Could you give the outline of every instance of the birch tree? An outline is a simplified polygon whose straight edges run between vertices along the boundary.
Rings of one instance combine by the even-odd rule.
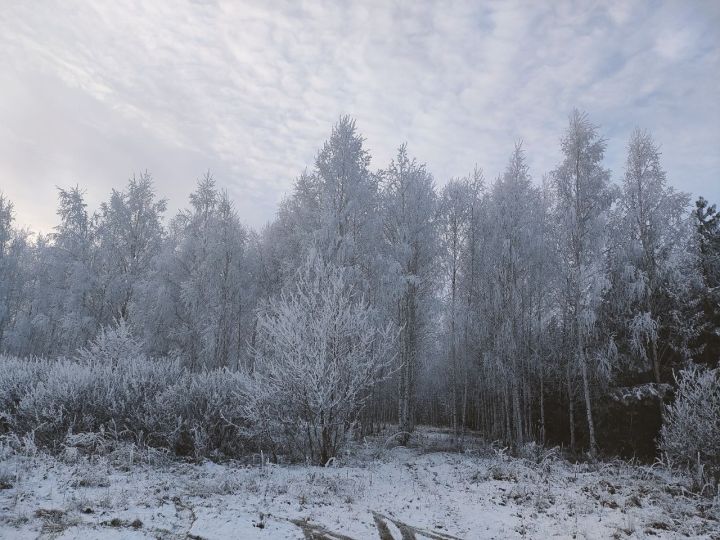
[[[456,435],[465,424],[469,380],[470,332],[471,307],[474,300],[476,272],[479,267],[476,238],[480,198],[483,187],[482,173],[476,169],[470,176],[460,179],[452,179],[444,187],[440,197],[438,218],[443,276],[446,286],[446,306],[445,315],[450,393],[449,400],[451,424]]]
[[[398,151],[397,157],[381,175],[383,183],[384,225],[384,235],[389,248],[390,271],[388,275],[390,312],[400,331],[398,347],[399,365],[398,412],[400,439],[405,443],[415,427],[416,415],[416,391],[419,365],[422,358],[426,355],[431,333],[433,286],[436,282],[435,265],[437,255],[436,202],[432,176],[426,171],[425,166],[408,157],[406,145],[402,145]]]
[[[503,439],[517,447],[534,436],[534,406],[536,397],[535,380],[539,358],[537,349],[543,323],[538,292],[546,280],[544,260],[548,251],[544,234],[546,210],[541,191],[532,183],[522,144],[517,143],[504,172],[493,184],[484,207],[484,234],[480,276],[481,302],[475,308],[479,320],[483,321],[480,344],[480,391],[485,397],[486,407],[492,409],[485,422],[491,436]]]
[[[613,213],[612,226],[615,239],[613,253],[613,286],[618,289],[614,298],[621,312],[619,330],[630,329],[625,335],[628,352],[636,359],[635,363],[651,372],[653,381],[659,384],[663,378],[663,364],[672,352],[669,333],[672,313],[679,308],[674,301],[677,291],[690,281],[683,269],[688,267],[689,228],[688,219],[689,195],[676,191],[667,184],[665,171],[661,167],[659,149],[648,132],[637,129],[632,133],[629,143],[625,175],[617,208]]]
[[[31,299],[27,306],[27,318],[30,324],[27,353],[53,356],[72,354],[76,349],[85,345],[99,329],[98,318],[101,303],[98,291],[94,259],[94,229],[91,216],[88,212],[83,191],[77,186],[68,190],[58,189],[59,203],[57,213],[61,221],[55,228],[55,232],[45,237],[39,238],[35,250],[35,263],[30,293]]]
[[[173,351],[181,355],[192,369],[204,366],[236,366],[241,360],[247,338],[249,321],[246,315],[255,308],[245,267],[245,248],[247,235],[226,192],[218,191],[212,178],[208,173],[198,184],[196,191],[190,195],[191,208],[180,213],[173,221],[168,243],[157,261],[157,271],[144,287],[146,305],[138,310],[138,317],[145,317],[142,326],[148,334],[147,341],[150,350],[166,354]]]
[[[580,371],[588,431],[590,455],[595,455],[597,451],[597,441],[593,415],[591,381],[592,357],[588,349],[596,322],[596,314],[604,283],[602,258],[605,241],[604,230],[608,212],[613,198],[613,192],[609,184],[609,171],[601,166],[607,143],[597,134],[597,127],[590,122],[586,114],[574,109],[570,117],[569,125],[561,141],[563,160],[551,175],[557,195],[556,217],[559,223],[559,232],[558,244],[565,287],[564,293],[567,318],[567,332],[572,339],[568,344],[572,356]]]
[[[26,233],[15,228],[14,223],[14,212],[12,203],[0,192],[0,351],[11,349],[22,351],[21,347],[25,343],[18,343],[19,335],[13,331],[25,299],[27,276],[24,275],[28,269],[24,268],[29,248]],[[9,338],[12,343],[7,343]]]
[[[138,287],[151,271],[153,258],[161,250],[164,231],[162,220],[166,205],[165,199],[156,200],[151,177],[147,172],[139,177],[130,179],[124,191],[113,190],[109,200],[101,205],[97,227],[97,263],[100,285],[102,289],[103,303],[100,324],[105,325],[112,323],[114,319],[129,319],[132,301],[136,300]]]

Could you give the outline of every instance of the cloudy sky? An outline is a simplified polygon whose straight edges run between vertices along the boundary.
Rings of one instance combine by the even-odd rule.
[[[470,171],[476,162],[490,179],[500,172],[517,138],[524,139],[534,175],[538,179],[559,160],[559,138],[573,106],[587,111],[608,141],[607,164],[620,179],[628,135],[636,124],[652,131],[662,148],[664,166],[673,185],[720,203],[720,4],[717,0],[586,2],[474,2],[208,1],[64,2],[3,0],[0,18],[0,190],[15,203],[18,223],[48,232],[55,223],[56,186],[82,185],[93,208],[134,173],[149,170],[173,211],[185,205],[196,179],[209,169],[233,197],[244,222],[257,227],[267,221],[299,172],[309,165],[340,114],[353,114],[373,156],[373,167],[385,167],[398,145],[406,140],[411,153],[427,163],[439,184]]]

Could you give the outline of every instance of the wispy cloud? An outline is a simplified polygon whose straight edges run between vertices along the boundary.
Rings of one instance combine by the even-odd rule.
[[[683,189],[720,200],[720,5],[716,2],[547,2],[397,2],[145,2],[127,3],[14,3],[0,13],[0,174],[0,188],[16,202],[20,221],[47,230],[53,225],[54,185],[86,185],[92,203],[97,203],[134,172],[149,169],[173,208],[183,206],[196,178],[209,168],[231,193],[244,220],[256,226],[270,218],[280,197],[289,190],[295,175],[308,165],[339,114],[355,115],[378,167],[384,166],[401,142],[408,141],[411,152],[426,161],[440,183],[479,164],[491,178],[501,170],[516,138],[524,138],[536,178],[553,167],[559,157],[558,140],[573,106],[587,110],[609,140],[608,165],[621,176],[627,135],[636,124],[652,130],[661,145],[671,181]]]

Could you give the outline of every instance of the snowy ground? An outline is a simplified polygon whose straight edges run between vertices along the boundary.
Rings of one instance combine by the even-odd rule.
[[[443,451],[447,437],[438,431],[424,430],[421,448],[383,448],[380,438],[358,446],[331,468],[251,464],[189,464],[166,461],[142,462],[128,452],[90,458],[68,454],[63,460],[26,452],[4,452],[0,466],[0,538],[111,538],[274,539],[279,538],[350,539],[551,538],[671,538],[686,537],[720,539],[720,504],[688,494],[684,480],[658,468],[632,466],[621,462],[573,465],[543,450],[526,459],[511,458],[478,444],[468,444],[464,453]]]

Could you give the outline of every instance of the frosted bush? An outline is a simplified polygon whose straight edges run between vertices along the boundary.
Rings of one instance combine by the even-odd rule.
[[[244,451],[247,438],[245,431],[247,424],[245,408],[248,392],[248,381],[244,374],[226,369],[221,369],[197,373],[187,373],[174,384],[165,390],[158,398],[158,418],[160,422],[158,428],[164,443],[178,454],[183,455],[204,456],[215,450],[231,456],[240,455]]]
[[[20,433],[34,432],[38,444],[42,446],[51,445],[64,437],[68,430],[87,431],[95,428],[91,413],[92,409],[91,396],[94,374],[84,366],[71,361],[61,360],[52,365],[46,378],[38,382],[22,399],[18,406],[15,424]]]
[[[316,464],[325,464],[338,454],[369,395],[371,388],[386,376],[394,359],[393,348],[397,335],[392,327],[379,325],[374,311],[349,283],[344,269],[325,264],[317,255],[311,255],[296,276],[294,285],[269,302],[259,317],[256,344],[254,349],[253,398],[249,405],[252,409],[250,416],[255,420],[259,435],[271,443],[272,449],[292,453],[297,458],[305,458]]]
[[[51,363],[43,360],[29,359],[23,359],[7,356],[0,356],[0,432],[9,431],[14,428],[13,423],[18,407],[23,397],[30,392],[37,382],[46,378]]]
[[[88,361],[106,363],[113,363],[125,359],[134,359],[144,357],[142,343],[133,337],[124,319],[120,319],[114,327],[102,327],[95,339],[91,341],[89,345],[79,351],[79,357],[84,360]]]
[[[157,428],[158,416],[156,408],[156,398],[183,375],[183,371],[177,360],[147,360],[143,358],[121,360],[110,368],[104,365],[94,365],[92,369],[99,375],[95,390],[94,401],[97,405],[97,413],[105,425],[130,436],[139,444],[143,444],[146,438]]]
[[[68,433],[95,432],[103,428],[113,432],[116,437],[130,437],[136,440],[146,434],[153,422],[153,405],[156,397],[170,384],[179,378],[182,372],[180,366],[175,361],[149,361],[142,358],[117,361],[113,364],[85,361],[61,360],[51,364],[44,378],[40,379],[25,395],[20,402],[15,417],[16,428],[21,432],[34,431],[39,444],[46,446],[55,446],[64,439]]]
[[[678,385],[675,402],[667,407],[661,434],[660,447],[670,458],[691,468],[700,482],[711,480],[717,484],[720,479],[720,369],[708,370],[695,365],[680,372],[676,379]]]

